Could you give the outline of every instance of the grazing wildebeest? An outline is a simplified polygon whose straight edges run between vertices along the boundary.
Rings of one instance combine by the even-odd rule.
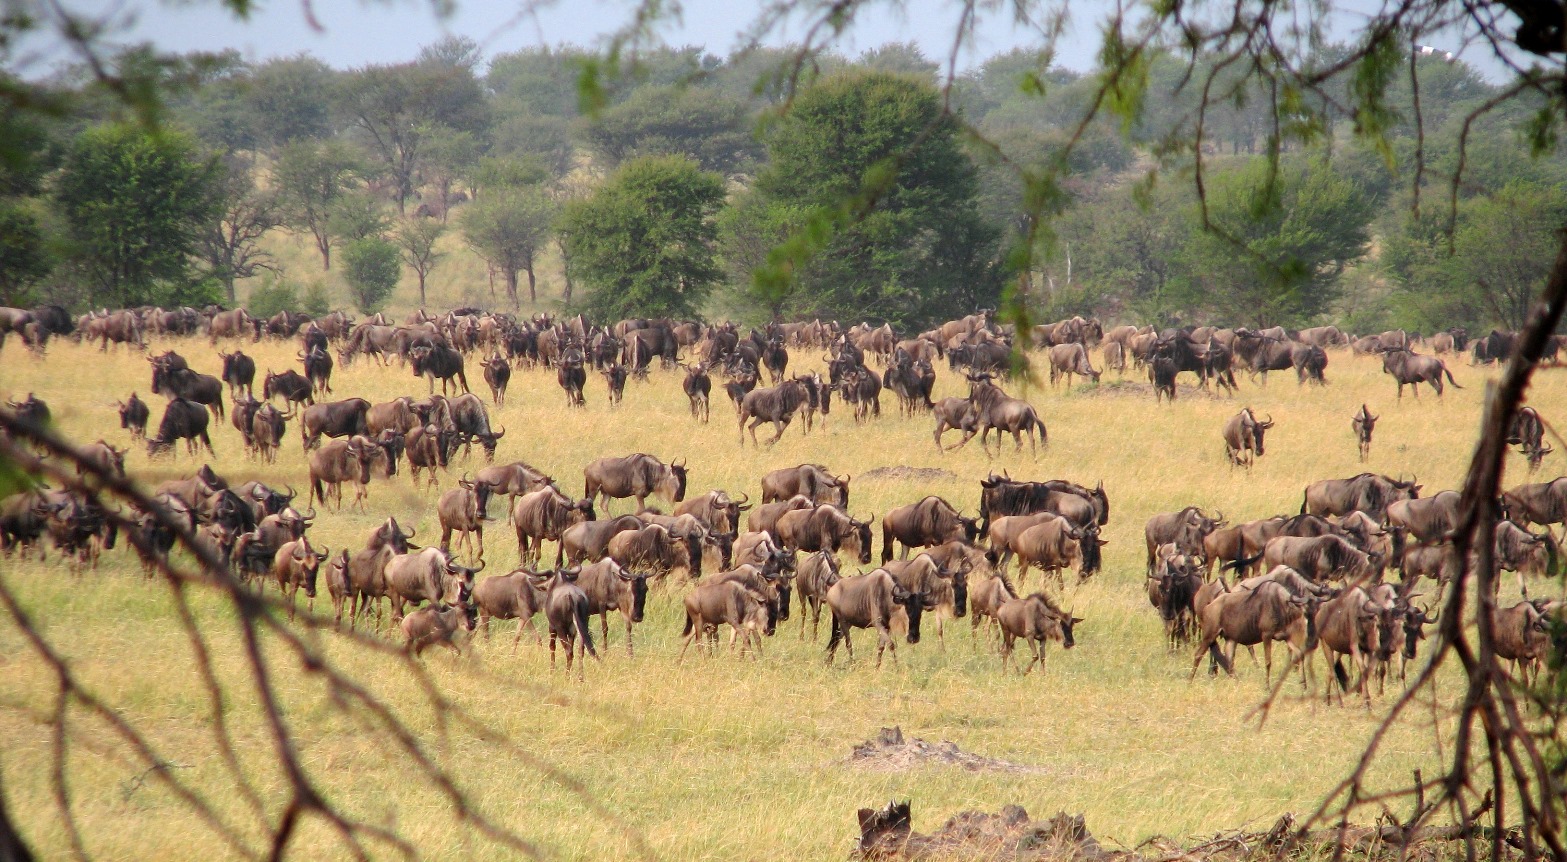
[[[474,441],[479,441],[488,461],[493,461],[499,440],[507,433],[503,425],[500,431],[492,431],[487,410],[479,397],[471,393],[466,393],[458,397],[446,400],[447,412],[451,421],[450,430],[455,430],[463,441],[465,458],[469,455]]]
[[[1379,417],[1371,414],[1364,403],[1352,419],[1352,426],[1358,442],[1360,459],[1363,463],[1368,460],[1375,424]]]
[[[309,469],[311,490],[308,501],[311,506],[316,498],[327,502],[326,486],[331,486],[337,509],[341,510],[341,482],[355,482],[356,488],[354,506],[362,508],[366,496],[373,454],[372,450],[361,445],[356,437],[345,440],[335,440],[321,447],[310,455]]]
[[[303,587],[308,600],[307,612],[313,612],[313,602],[317,592],[317,582],[320,563],[331,555],[330,548],[324,546],[317,548],[310,545],[308,539],[302,537],[284,544],[276,551],[272,563],[272,574],[281,591],[285,593],[291,620],[295,616],[297,592]]]
[[[519,568],[508,574],[489,577],[477,582],[471,599],[478,610],[478,621],[488,639],[490,632],[490,619],[515,619],[519,620],[514,643],[515,652],[525,628],[533,631],[536,642],[542,645],[542,637],[532,620],[544,607],[546,592],[537,585],[540,573],[526,568]]]
[[[815,502],[847,507],[849,502],[849,485],[851,477],[847,475],[840,477],[833,476],[824,466],[817,464],[804,464],[794,467],[774,470],[762,476],[762,504],[787,500],[798,495],[806,497]]]
[[[206,447],[209,454],[215,456],[207,431],[208,415],[206,408],[197,402],[176,398],[168,403],[156,436],[147,440],[149,458],[164,452],[172,452],[175,440],[186,439],[188,453],[194,456],[198,453],[197,440]]]
[[[270,403],[262,403],[255,411],[251,419],[251,430],[250,437],[254,446],[268,463],[275,463],[277,454],[286,431],[286,420],[292,417],[283,413]]]
[[[840,641],[844,645],[852,662],[853,654],[850,632],[855,628],[875,628],[878,634],[877,667],[880,667],[883,652],[890,648],[896,665],[896,645],[890,631],[890,623],[897,607],[902,606],[907,613],[909,624],[906,639],[909,644],[917,644],[920,639],[920,619],[925,606],[926,595],[906,591],[883,569],[865,575],[843,578],[829,588],[826,599],[829,608],[832,612],[832,631],[827,649],[827,663],[832,664]]]
[[[1266,678],[1271,679],[1271,655],[1273,641],[1285,641],[1293,662],[1302,662],[1302,685],[1306,681],[1305,655],[1315,644],[1315,630],[1307,600],[1293,595],[1284,586],[1271,582],[1263,582],[1250,590],[1237,589],[1217,595],[1200,610],[1200,634],[1190,676],[1194,678],[1203,656],[1207,653],[1215,664],[1234,677],[1233,661],[1221,651],[1217,643],[1221,636],[1234,645],[1264,645]]]
[[[564,558],[562,535],[570,526],[595,519],[591,500],[573,501],[551,485],[517,496],[512,509],[511,519],[516,532],[521,560],[525,563],[538,561],[544,540],[556,541],[558,545],[556,563],[558,569]]]
[[[580,656],[579,677],[584,673],[587,655],[592,655],[596,661],[602,661],[593,645],[589,625],[589,601],[587,595],[576,583],[580,569],[573,568],[554,572],[546,578],[539,579],[539,585],[546,588],[545,615],[550,631],[550,645],[552,669],[555,665],[556,644],[561,642],[566,648],[567,670],[569,674],[575,656]]]
[[[1296,333],[1296,340],[1323,348],[1348,345],[1349,338],[1336,326],[1328,325],[1303,329]]]
[[[314,391],[321,394],[328,394],[332,392],[330,381],[333,370],[333,361],[329,353],[325,349],[317,348],[305,353],[297,354],[298,358],[302,361],[306,377],[310,382]]]
[[[916,503],[896,508],[885,515],[882,524],[883,546],[881,560],[883,564],[892,559],[895,541],[904,545],[901,557],[906,558],[910,549],[931,547],[953,541],[975,541],[979,536],[978,518],[965,518],[950,504],[940,497],[931,495]]]
[[[1537,470],[1541,464],[1545,455],[1549,454],[1554,449],[1544,444],[1543,439],[1545,428],[1544,420],[1533,407],[1525,406],[1520,408],[1511,421],[1506,442],[1510,445],[1517,445],[1521,454],[1525,455],[1531,473]]]
[[[316,447],[320,442],[321,437],[339,438],[369,434],[366,418],[371,403],[361,398],[351,398],[339,401],[313,404],[305,408],[300,424],[303,448],[308,451]]]
[[[1050,370],[1050,382],[1053,387],[1059,378],[1064,377],[1069,389],[1072,384],[1072,379],[1075,374],[1089,377],[1095,383],[1099,382],[1100,372],[1092,368],[1086,349],[1080,343],[1058,344],[1049,350]]]
[[[140,400],[137,393],[133,392],[128,400],[121,402],[117,402],[121,425],[122,429],[128,429],[132,434],[133,438],[142,439],[146,437],[146,427],[150,417],[150,411],[145,402]]]
[[[1020,638],[1028,642],[1034,657],[1022,673],[1026,676],[1037,663],[1043,669],[1046,643],[1051,640],[1061,643],[1064,649],[1072,649],[1075,643],[1073,630],[1076,624],[1084,621],[1062,610],[1044,592],[1037,592],[1025,598],[1015,598],[1005,602],[994,613],[1002,634],[1001,654],[1003,672],[1011,664],[1016,665],[1012,657],[1016,640]]]
[[[1431,338],[1430,342],[1433,352],[1440,355],[1452,352],[1464,352],[1468,347],[1467,329],[1460,327],[1454,327],[1434,334]]]
[[[1416,480],[1403,481],[1372,473],[1363,473],[1346,479],[1321,480],[1310,484],[1304,490],[1301,512],[1324,517],[1331,516],[1340,517],[1355,511],[1364,512],[1377,522],[1385,522],[1388,505],[1396,501],[1417,499],[1421,487]]]
[[[256,369],[254,360],[237,349],[234,353],[219,353],[222,363],[221,379],[229,385],[231,396],[237,397],[242,390],[248,396],[253,395],[252,387]]]
[[[1226,457],[1231,466],[1243,466],[1249,469],[1257,458],[1264,454],[1264,444],[1265,432],[1275,425],[1270,415],[1267,420],[1258,420],[1248,406],[1225,422],[1222,434],[1224,440]]]
[[[687,483],[687,470],[683,458],[666,465],[652,455],[638,453],[627,456],[599,458],[584,468],[585,484],[584,498],[595,503],[601,494],[607,509],[610,498],[635,497],[638,512],[646,508],[645,500],[650,495],[657,495],[672,504],[684,500]]]
[[[863,521],[853,518],[837,507],[823,505],[812,508],[789,510],[780,515],[772,532],[781,545],[789,550],[812,552],[825,550],[836,553],[841,550],[851,550],[862,565],[871,561],[872,547],[871,518]]]
[[[440,547],[443,552],[451,553],[450,539],[453,531],[460,533],[459,540],[461,547],[472,553],[473,536],[477,536],[478,550],[477,558],[482,560],[484,556],[483,531],[484,522],[492,519],[487,515],[487,507],[494,488],[485,481],[470,481],[465,477],[459,480],[458,486],[443,493],[437,502],[437,512],[442,531]]]
[[[988,434],[994,428],[998,433],[998,456],[1001,449],[1001,434],[1011,433],[1014,438],[1015,450],[1021,452],[1021,436],[1027,434],[1031,445],[1031,454],[1037,454],[1037,445],[1048,445],[1048,435],[1044,424],[1033,407],[1028,402],[1008,396],[992,382],[989,374],[969,375],[970,389],[969,400],[973,403],[983,449],[988,452]]]
[[[1124,376],[1127,366],[1124,346],[1118,342],[1109,342],[1104,345],[1103,358],[1103,364],[1107,370],[1115,371],[1120,376]]]
[[[290,369],[278,375],[268,370],[263,386],[263,398],[269,400],[275,397],[282,397],[285,401],[300,404],[314,404],[314,386],[308,378]]]
[[[1394,377],[1398,387],[1398,398],[1401,399],[1403,387],[1407,384],[1411,386],[1414,395],[1418,400],[1418,385],[1423,382],[1432,387],[1440,398],[1443,394],[1443,375],[1456,390],[1462,388],[1454,379],[1442,360],[1429,356],[1418,355],[1405,348],[1385,348],[1383,352],[1383,370]]]
[[[686,619],[682,634],[684,640],[679,659],[681,661],[692,642],[703,638],[705,632],[726,624],[731,627],[730,649],[734,649],[737,641],[743,635],[742,649],[752,645],[758,655],[761,651],[761,634],[771,634],[765,596],[739,582],[731,581],[701,583],[684,598],[684,606]]]
[[[419,609],[405,617],[400,625],[405,638],[405,650],[418,657],[430,646],[438,644],[449,648],[460,655],[462,651],[460,638],[473,631],[476,625],[477,609],[466,597],[460,597],[458,603],[447,606],[431,606]]]
[[[484,378],[492,394],[492,402],[498,407],[504,406],[506,393],[511,375],[511,368],[509,362],[503,357],[497,354],[493,354],[483,362],[483,372]]]
[[[1342,536],[1332,535],[1305,537],[1279,535],[1268,540],[1263,551],[1263,564],[1270,569],[1282,565],[1291,568],[1317,583],[1333,580],[1353,580],[1366,577],[1379,577],[1386,562],[1381,556],[1362,551]]]
[[[557,382],[566,394],[568,407],[581,407],[585,405],[584,389],[586,381],[586,373],[582,351],[572,347],[561,357],[557,364]]]
[[[799,376],[773,387],[757,389],[745,394],[740,403],[739,418],[740,443],[743,447],[748,419],[750,423],[749,429],[754,447],[759,445],[756,436],[756,427],[768,421],[774,426],[775,435],[768,445],[776,444],[793,419],[795,414],[807,406],[811,399],[812,387],[819,387],[820,381],[813,375],[803,377]]]

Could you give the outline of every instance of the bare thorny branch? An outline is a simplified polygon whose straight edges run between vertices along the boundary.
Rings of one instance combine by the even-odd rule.
[[[130,755],[126,766],[171,793],[232,852],[243,858],[283,859],[304,820],[313,816],[330,827],[353,857],[366,860],[387,850],[405,858],[421,858],[422,850],[395,830],[371,823],[332,801],[298,751],[296,730],[277,692],[282,673],[266,656],[266,641],[277,642],[304,671],[325,685],[335,710],[391,741],[408,778],[433,789],[458,821],[499,846],[533,859],[543,855],[541,848],[483,812],[402,716],[404,711],[383,699],[326,657],[321,644],[301,637],[301,631],[337,630],[330,619],[305,614],[293,625],[286,620],[281,600],[266,597],[234,576],[186,527],[169,516],[130,481],[103,472],[50,430],[19,422],[13,414],[0,409],[0,459],[30,466],[49,480],[84,496],[114,521],[171,590],[177,621],[188,639],[195,668],[205,690],[215,748],[250,821],[240,824],[226,817],[198,787],[174,774],[173,765],[138,723],[77,674],[55,637],[27,610],[11,582],[0,576],[0,609],[51,675],[57,688],[51,711],[42,719],[51,727],[51,789],[75,859],[91,859],[91,850],[78,827],[70,780],[72,741],[84,739],[83,717],[108,729]],[[354,631],[336,635],[401,664],[416,682],[423,702],[442,725],[452,724],[575,796],[588,812],[619,829],[640,857],[652,858],[651,848],[583,783],[532,752],[443,693],[423,667],[387,641]],[[273,814],[239,759],[227,705],[233,688],[248,688],[260,706],[264,727],[275,751],[270,762],[284,778],[288,790]],[[232,610],[244,650],[250,683],[228,679],[213,666],[208,642],[214,623],[199,616],[190,603],[192,591],[218,597]],[[197,569],[184,568],[148,548],[115,504],[120,502],[159,521],[195,559]],[[15,831],[0,807],[0,844]],[[36,459],[23,446],[39,448],[47,458]],[[508,679],[507,685],[521,692],[532,687]]]

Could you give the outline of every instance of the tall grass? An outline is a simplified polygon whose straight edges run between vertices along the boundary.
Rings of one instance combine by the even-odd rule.
[[[630,661],[619,616],[582,683],[563,674],[529,638],[513,653],[510,622],[464,657],[430,654],[425,663],[454,699],[501,726],[538,757],[561,768],[619,816],[616,823],[589,814],[578,794],[512,756],[433,720],[401,666],[327,636],[327,654],[397,704],[492,815],[519,826],[551,856],[617,858],[634,852],[628,829],[666,859],[842,858],[854,831],[853,808],[912,796],[920,829],[961,808],[1020,803],[1036,814],[1081,810],[1095,832],[1132,844],[1152,834],[1195,835],[1306,810],[1351,766],[1388,698],[1368,711],[1289,693],[1261,727],[1250,713],[1264,694],[1261,669],[1242,657],[1237,680],[1189,679],[1191,655],[1166,653],[1162,628],[1143,593],[1143,524],[1150,515],[1197,503],[1238,521],[1298,509],[1306,482],[1368,470],[1418,477],[1429,492],[1458,484],[1474,441],[1486,381],[1481,372],[1451,361],[1464,390],[1397,402],[1378,362],[1332,352],[1327,388],[1303,388],[1281,373],[1229,400],[1184,390],[1174,406],[1156,406],[1144,390],[1117,386],[1013,389],[1036,403],[1049,426],[1048,451],[987,457],[975,442],[960,452],[938,454],[928,417],[901,418],[889,393],[880,419],[859,427],[840,405],[825,429],[805,436],[797,424],[771,449],[739,445],[734,413],[719,393],[711,425],[694,424],[674,373],[630,385],[622,408],[607,407],[601,378],[590,379],[588,408],[572,412],[548,371],[519,371],[494,422],[507,428],[498,461],[525,459],[579,493],[582,465],[596,457],[641,451],[690,460],[692,494],[718,487],[755,496],[764,471],[813,460],[852,476],[851,511],[865,517],[935,492],[973,513],[981,476],[1006,469],[1014,478],[1103,481],[1112,503],[1103,573],[1066,596],[1083,622],[1074,651],[1051,651],[1045,670],[1021,679],[1000,673],[998,657],[959,620],[898,651],[899,663],[876,671],[867,657],[875,641],[862,634],[857,662],[825,667],[821,643],[801,642],[797,618],[782,625],[760,660],[692,657],[677,665],[683,583],[656,587]],[[82,674],[155,737],[180,777],[208,790],[237,816],[241,809],[209,744],[208,711],[163,587],[143,579],[127,553],[111,554],[100,571],[76,575],[59,562],[0,561],[0,571]],[[304,757],[323,774],[332,799],[405,833],[432,857],[500,858],[445,813],[431,789],[404,781],[387,741],[341,717],[304,673],[284,694]],[[197,858],[222,851],[154,782],[139,783],[101,728],[81,719],[73,785],[90,847],[107,858]],[[66,849],[47,785],[52,681],[8,622],[0,625],[0,771],[21,829],[48,858]],[[148,398],[149,367],[140,354],[59,343],[41,363],[13,346],[0,356],[0,395],[44,397],[66,435],[130,445],[115,419],[114,400],[136,390]],[[941,766],[872,773],[845,764],[852,744],[896,723],[909,735],[954,741],[966,750],[1039,767],[1034,773],[969,773]],[[371,484],[369,512],[321,510],[312,541],[357,549],[378,521],[393,514],[433,542],[436,496],[403,475]],[[212,628],[215,659],[229,674],[242,747],[265,793],[283,793],[241,672],[242,653],[217,604],[197,604]],[[306,464],[294,426],[275,466],[246,460],[233,428],[214,422],[215,468],[233,479],[256,478],[305,493]],[[1389,735],[1375,780],[1385,785],[1439,765],[1428,713]],[[1227,467],[1218,430],[1243,405],[1275,418],[1267,453],[1251,471]],[[381,400],[426,389],[404,368],[361,361],[333,376],[337,395]],[[127,468],[149,484],[186,474],[206,459],[151,460],[134,447]],[[1382,417],[1369,464],[1360,465],[1349,419],[1363,401]],[[1542,372],[1529,399],[1548,417],[1561,414],[1567,388],[1558,372]],[[488,531],[488,573],[505,572],[518,556],[505,521]],[[296,365],[294,343],[244,344],[263,372]],[[214,373],[219,361],[204,339],[169,342],[200,370]],[[867,475],[876,467],[937,467],[951,475],[919,480]],[[443,490],[483,463],[478,451],[441,478]],[[314,826],[296,846],[310,859],[329,837]],[[962,394],[961,378],[941,370],[937,396]],[[1523,481],[1523,460],[1510,454],[1510,481]],[[469,381],[486,396],[475,364]]]

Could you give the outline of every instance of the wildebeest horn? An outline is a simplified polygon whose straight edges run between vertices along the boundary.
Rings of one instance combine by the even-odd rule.
[[[492,434],[491,437],[492,440],[498,440],[505,436],[506,430],[505,426],[502,426],[500,431]]]
[[[484,569],[486,564],[482,557],[479,561],[479,566],[471,571],[475,574],[480,572]]]
[[[1262,422],[1263,427],[1272,427],[1274,423],[1271,418],[1271,414],[1269,414],[1267,419]]]

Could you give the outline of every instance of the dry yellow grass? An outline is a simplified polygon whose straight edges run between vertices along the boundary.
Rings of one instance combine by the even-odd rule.
[[[1262,670],[1241,659],[1238,680],[1187,679],[1191,656],[1165,653],[1162,630],[1142,591],[1142,525],[1150,515],[1192,503],[1224,510],[1233,521],[1297,510],[1307,481],[1360,472],[1349,417],[1363,401],[1382,416],[1368,469],[1420,477],[1427,490],[1455,486],[1470,454],[1485,386],[1480,371],[1451,362],[1464,390],[1398,403],[1377,362],[1332,352],[1326,389],[1298,387],[1291,374],[1273,374],[1266,389],[1245,380],[1239,398],[1218,400],[1185,391],[1173,407],[1111,385],[1027,392],[1049,424],[1050,448],[1038,456],[935,451],[929,418],[901,419],[889,395],[882,419],[859,428],[839,408],[824,434],[791,429],[775,448],[738,447],[734,412],[720,394],[709,426],[693,424],[675,374],[629,385],[623,408],[606,406],[601,378],[590,380],[588,408],[569,412],[550,372],[517,372],[506,407],[491,414],[507,431],[498,460],[526,459],[579,492],[582,466],[595,457],[641,451],[690,459],[692,492],[718,487],[755,494],[763,471],[811,460],[853,475],[852,511],[867,516],[935,492],[972,511],[985,473],[1104,482],[1112,502],[1104,573],[1068,597],[1083,622],[1075,651],[1051,651],[1047,670],[1022,679],[1000,673],[996,655],[972,644],[966,620],[899,652],[901,666],[875,670],[864,655],[850,666],[823,667],[821,644],[800,641],[797,619],[784,624],[759,662],[725,655],[678,664],[681,586],[654,591],[634,662],[625,657],[622,621],[613,618],[604,658],[579,682],[551,669],[545,652],[528,642],[514,655],[509,622],[470,656],[429,655],[428,668],[453,697],[577,780],[619,819],[610,823],[588,812],[582,799],[518,760],[454,730],[439,735],[403,667],[328,636],[330,656],[396,704],[492,816],[521,830],[553,858],[620,858],[634,853],[633,833],[660,859],[843,859],[854,831],[853,808],[912,796],[920,829],[961,808],[1020,803],[1036,814],[1081,810],[1095,833],[1134,843],[1152,834],[1195,835],[1307,810],[1346,772],[1389,699],[1370,712],[1289,696],[1262,728],[1247,716],[1263,695]],[[2,575],[90,683],[156,738],[182,778],[210,790],[236,820],[243,814],[209,745],[208,715],[163,588],[144,580],[125,553],[111,554],[101,571],[77,576],[58,564],[0,562]],[[383,738],[334,714],[317,686],[302,676],[283,693],[305,757],[336,802],[405,833],[432,857],[508,858],[450,818],[431,789],[411,782]],[[73,787],[91,848],[107,859],[222,856],[222,848],[151,781],[142,786],[99,726],[81,720]],[[50,858],[66,847],[48,790],[50,680],[9,623],[0,623],[0,771],[21,829]],[[0,358],[0,395],[39,394],[69,436],[127,444],[113,402],[134,389],[147,396],[148,367],[142,356],[59,343],[41,363],[12,346]],[[843,763],[852,745],[895,723],[911,736],[953,740],[966,750],[1040,767],[1040,773],[969,773],[934,766],[896,773],[861,772]],[[311,537],[320,544],[359,547],[375,523],[390,514],[432,535],[434,497],[403,476],[371,485],[370,512],[323,512]],[[218,663],[229,670],[242,747],[264,793],[282,793],[238,667],[241,655],[220,607],[202,603]],[[219,472],[304,489],[306,469],[294,427],[276,466],[245,461],[234,429],[224,424],[214,434]],[[1251,472],[1226,467],[1218,431],[1224,419],[1246,404],[1277,419],[1265,456]],[[1416,721],[1388,736],[1376,777],[1382,784],[1437,763],[1430,729]],[[404,369],[362,362],[335,374],[337,394],[378,400],[426,389]],[[1565,413],[1567,377],[1543,371],[1530,398],[1549,417]],[[135,450],[127,466],[149,484],[189,472],[201,460],[149,461]],[[935,482],[865,478],[873,467],[938,467],[953,475]],[[293,343],[246,345],[262,370],[295,365]],[[489,574],[516,560],[515,539],[500,525],[488,537]],[[204,339],[168,343],[207,372],[218,362]],[[296,841],[296,858],[316,858],[329,837],[314,825]],[[937,396],[959,394],[959,379],[942,370]],[[1522,481],[1522,460],[1510,454],[1511,481]]]

